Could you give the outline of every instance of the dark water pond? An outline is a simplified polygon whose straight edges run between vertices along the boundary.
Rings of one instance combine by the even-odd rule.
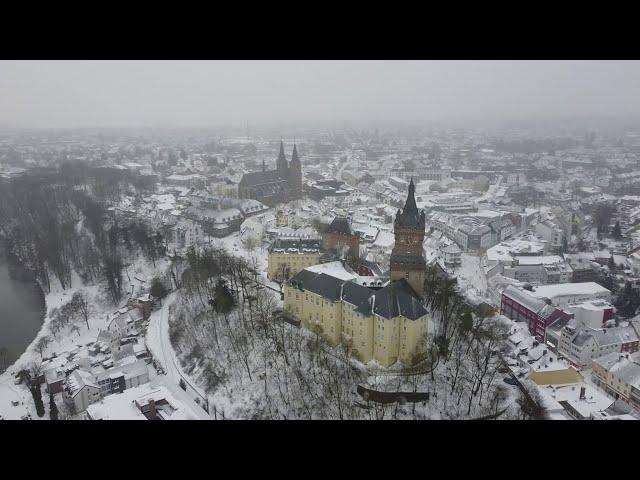
[[[0,249],[0,371],[12,364],[16,359],[20,357],[27,347],[31,343],[42,326],[45,310],[44,297],[41,289],[37,282],[30,278],[29,274],[18,267],[10,267],[2,249]]]

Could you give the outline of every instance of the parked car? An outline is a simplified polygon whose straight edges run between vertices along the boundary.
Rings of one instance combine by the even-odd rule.
[[[499,374],[500,373],[506,374],[504,373],[509,373],[510,369],[507,367],[500,367],[498,370]]]
[[[518,382],[510,377],[505,377],[504,380],[504,382],[510,385],[514,386],[518,386]]]

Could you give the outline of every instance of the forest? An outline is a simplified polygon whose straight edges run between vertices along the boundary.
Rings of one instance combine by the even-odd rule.
[[[135,219],[118,219],[107,207],[125,193],[139,196],[148,191],[147,186],[137,183],[134,176],[128,176],[118,170],[88,167],[81,164],[66,163],[54,168],[40,168],[8,181],[0,181],[0,237],[9,263],[22,266],[33,274],[46,294],[50,291],[52,278],[57,280],[64,290],[72,285],[72,272],[76,272],[86,285],[105,281],[113,302],[118,304],[123,294],[122,270],[132,255],[143,254],[153,262],[164,254],[164,241],[161,234],[145,223]]]

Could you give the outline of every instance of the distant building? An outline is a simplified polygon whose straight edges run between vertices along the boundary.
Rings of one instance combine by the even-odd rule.
[[[462,261],[462,250],[455,244],[451,244],[441,249],[441,256],[445,266],[450,267],[455,267],[461,265]]]
[[[110,360],[102,365],[111,365],[107,368],[101,368],[90,371],[80,368],[74,371],[65,379],[63,395],[66,403],[72,404],[74,409],[77,413],[85,411],[89,405],[93,404],[114,393],[120,393],[126,390],[149,382],[149,374],[146,360],[131,356],[122,359],[116,363]]]
[[[548,246],[548,251],[555,253],[561,252],[564,235],[563,229],[555,223],[549,220],[545,220],[538,223],[535,228],[536,233],[546,241]]]
[[[333,179],[325,179],[305,183],[305,189],[309,196],[311,198],[318,201],[326,197],[347,196],[353,191],[353,189],[341,181]]]
[[[502,292],[501,307],[500,313],[514,321],[526,322],[530,332],[539,342],[545,342],[546,330],[558,321],[571,318],[572,315],[532,295],[527,291],[510,285]]]
[[[239,231],[241,225],[245,218],[242,213],[238,208],[223,208],[219,205],[218,208],[210,208],[190,207],[185,210],[185,217],[200,224],[204,233],[214,237],[224,237],[234,232]]]
[[[579,369],[590,366],[594,358],[613,353],[632,353],[637,351],[639,346],[639,339],[638,334],[632,326],[593,329],[595,328],[586,328],[581,324],[568,324],[562,329],[558,345],[558,353],[562,355],[574,366]]]
[[[597,271],[594,267],[595,257],[593,253],[582,252],[575,254],[564,254],[564,258],[572,270],[572,279],[571,281],[575,283],[590,282],[597,280],[598,276]]]
[[[555,306],[564,307],[570,304],[574,304],[598,299],[609,301],[611,300],[611,291],[594,282],[586,282],[582,283],[568,283],[538,286],[532,291],[532,295],[538,298],[547,299]]]
[[[284,203],[293,200],[297,200],[302,198],[302,169],[300,160],[298,156],[296,145],[294,147],[290,164],[285,157],[283,141],[280,144],[280,151],[276,162],[277,166],[276,170],[271,170],[267,171],[263,162],[263,170],[259,172],[255,172],[244,174],[238,186],[238,194],[240,198],[245,198],[254,199],[272,207],[280,203]]]

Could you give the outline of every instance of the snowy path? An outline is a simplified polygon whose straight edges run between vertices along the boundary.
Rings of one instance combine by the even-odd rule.
[[[169,339],[169,318],[168,311],[171,304],[176,300],[177,293],[173,292],[163,302],[163,307],[159,310],[155,311],[151,314],[149,326],[147,330],[146,338],[147,346],[154,356],[161,364],[162,368],[166,370],[166,375],[159,375],[154,379],[152,383],[157,384],[161,384],[168,388],[174,396],[186,405],[199,420],[211,420],[211,417],[204,411],[202,407],[195,402],[195,398],[199,395],[204,396],[203,392],[196,390],[197,393],[193,392],[195,388],[187,386],[187,391],[183,390],[179,385],[180,380],[183,376],[180,369]]]
[[[464,293],[468,296],[470,295],[478,300],[488,300],[487,296],[488,284],[486,276],[480,264],[480,258],[476,256],[463,253],[461,266],[452,271],[454,276],[458,278],[460,286],[464,288]]]

